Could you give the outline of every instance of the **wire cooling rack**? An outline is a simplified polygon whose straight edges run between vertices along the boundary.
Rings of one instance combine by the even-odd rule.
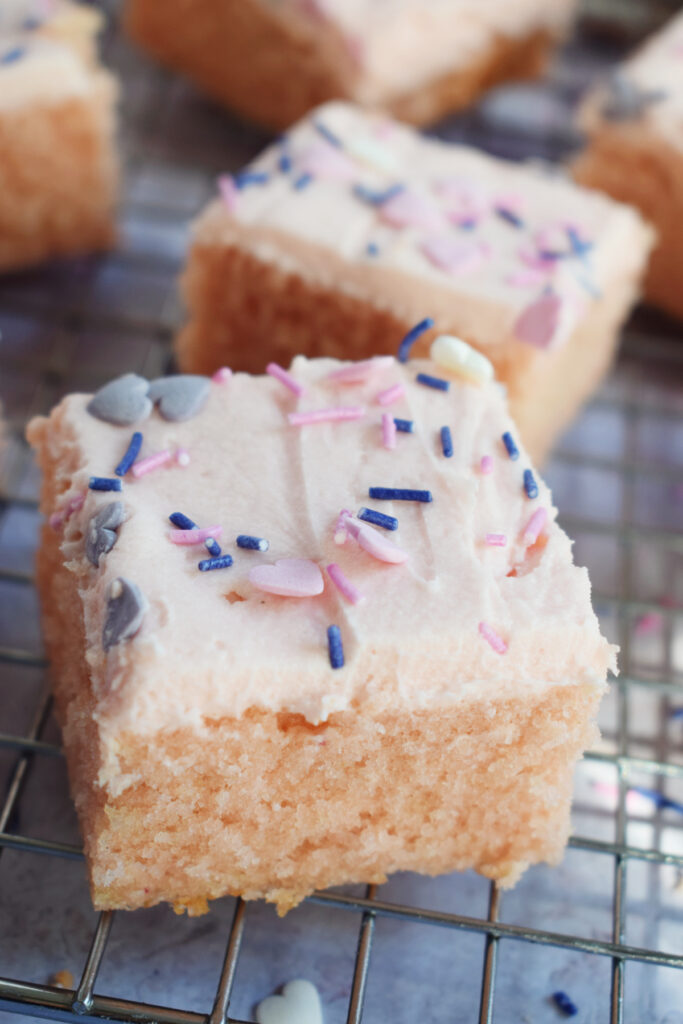
[[[3,280],[0,286],[0,388],[8,424],[0,469],[0,730],[0,1019],[16,1014],[70,1021],[79,1017],[167,1024],[235,1024],[252,1018],[254,1003],[296,975],[311,977],[323,995],[326,1024],[466,1024],[544,1024],[561,1018],[549,997],[557,988],[569,992],[584,1024],[683,1024],[683,365],[683,333],[661,317],[640,312],[628,327],[617,371],[554,452],[547,473],[579,561],[589,566],[604,630],[621,646],[621,671],[601,709],[603,740],[585,759],[577,775],[572,839],[560,869],[533,868],[510,894],[469,873],[431,880],[399,875],[381,887],[350,887],[317,894],[280,922],[269,907],[219,900],[206,919],[176,919],[167,908],[96,916],[89,906],[78,836],[47,690],[32,575],[37,529],[37,475],[21,433],[26,420],[72,390],[92,390],[112,376],[131,369],[152,377],[168,368],[170,335],[179,315],[174,290],[189,218],[207,198],[215,173],[241,164],[266,141],[131,52],[112,27],[106,42],[107,56],[125,82],[123,143],[125,170],[120,246],[104,260],[85,260]],[[571,46],[545,85],[502,90],[474,111],[442,125],[441,134],[479,144],[501,155],[557,159],[574,145],[568,113],[581,87],[615,55],[585,39]],[[53,976],[64,969],[76,979],[59,988]]]

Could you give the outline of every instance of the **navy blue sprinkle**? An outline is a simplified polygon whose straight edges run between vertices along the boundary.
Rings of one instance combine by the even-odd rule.
[[[407,433],[414,433],[414,421],[395,417],[394,421],[397,431]]]
[[[306,172],[302,174],[296,179],[293,185],[293,188],[298,191],[302,191],[312,183],[313,179],[313,174]]]
[[[252,185],[264,185],[269,181],[270,176],[267,172],[251,171],[242,171],[234,176],[234,180],[236,187],[240,190]]]
[[[672,709],[669,716],[675,719],[683,718],[683,707],[677,708]]]
[[[520,454],[517,446],[510,432],[505,432],[502,436],[502,440],[510,459],[514,461],[518,459]]]
[[[0,65],[8,65],[21,59],[26,52],[24,47],[14,47],[0,56]]]
[[[197,564],[200,571],[205,572],[230,567],[233,563],[232,555],[225,554],[220,556],[202,560]]]
[[[450,429],[448,426],[443,426],[440,433],[443,455],[447,458],[453,457],[453,448],[452,437]]]
[[[393,500],[412,501],[428,503],[433,501],[431,491],[426,490],[403,488],[369,487],[369,496],[376,500]]]
[[[367,246],[366,251],[368,256],[374,257],[379,255],[380,251],[379,247],[375,242],[370,242]]]
[[[334,133],[323,123],[317,120],[313,122],[315,128],[322,137],[329,143],[337,148],[343,148],[340,138]]]
[[[471,220],[464,220],[459,222],[458,225],[462,230],[471,231],[477,226],[477,221],[473,219]]]
[[[532,471],[530,469],[526,469],[523,476],[524,484],[524,489],[528,498],[533,499],[538,498],[539,490]]]
[[[264,552],[269,549],[269,543],[266,539],[248,535],[239,535],[236,539],[237,546],[244,549],[251,550],[256,550]]]
[[[195,522],[181,512],[174,512],[169,517],[170,522],[179,529],[183,530],[196,529],[198,528]],[[217,541],[213,538],[209,538],[204,542],[204,546],[212,557],[217,557],[221,555],[221,548]]]
[[[363,506],[358,513],[357,518],[363,521],[370,523],[387,530],[394,531],[398,529],[398,519],[392,516],[389,516]]]
[[[557,991],[552,994],[552,999],[559,1010],[567,1016],[576,1016],[579,1012],[577,1007],[565,992],[561,991]]]
[[[408,361],[412,347],[419,337],[434,326],[434,319],[427,317],[415,325],[405,336],[400,343],[397,354],[397,358],[399,362],[404,363]]]
[[[89,490],[106,492],[107,491],[116,491],[120,492],[122,489],[122,483],[120,479],[107,478],[92,476],[89,481]]]
[[[117,476],[122,477],[128,472],[137,458],[142,445],[143,437],[142,432],[134,432],[132,436],[128,447],[124,455],[114,471]]]
[[[659,809],[670,809],[678,811],[679,813],[683,812],[683,804],[670,798],[654,789],[640,786],[632,786],[631,789],[654,802]]]
[[[573,255],[581,258],[593,249],[594,245],[592,242],[581,239],[577,231],[570,226],[567,230],[567,234],[570,242]]]
[[[220,546],[217,541],[213,538],[208,538],[204,543],[207,550],[212,557],[216,557],[220,556],[222,550]]]
[[[447,392],[450,388],[450,382],[444,379],[436,377],[423,373],[419,373],[416,378],[417,382],[431,388]]]
[[[329,658],[332,669],[341,669],[344,665],[344,654],[340,628],[336,625],[330,625],[327,630],[328,646]]]
[[[353,189],[354,194],[363,201],[375,206],[382,205],[395,196],[404,191],[405,186],[401,184],[396,184],[382,192],[377,191],[360,184],[356,184]]]
[[[278,163],[278,167],[281,172],[286,174],[289,173],[292,167],[292,161],[290,155],[286,151],[282,151],[279,158]]]
[[[502,207],[496,207],[495,211],[497,215],[515,228],[522,228],[524,224],[523,220],[519,216],[509,209]]]

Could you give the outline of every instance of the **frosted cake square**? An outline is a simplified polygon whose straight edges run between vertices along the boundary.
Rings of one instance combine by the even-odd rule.
[[[467,106],[486,88],[508,79],[535,77],[543,71],[550,53],[569,28],[576,5],[575,0],[522,0],[513,4],[493,0],[389,0],[211,0],[127,0],[126,24],[131,37],[161,62],[188,75],[201,88],[242,115],[275,129],[284,129],[316,105],[334,98],[346,98],[368,107],[385,109],[413,123],[431,122],[448,111]]]
[[[94,251],[109,247],[114,239],[113,217],[118,175],[114,137],[117,88],[113,77],[96,63],[96,36],[102,19],[94,9],[60,0],[48,4],[27,0],[0,3],[0,202],[0,272],[21,268],[58,256]]]
[[[73,394],[27,430],[43,472],[42,509],[46,519],[38,563],[46,645],[96,908],[139,907],[166,901],[196,914],[225,893],[272,900],[284,911],[315,889],[351,881],[378,882],[397,869],[430,873],[472,868],[509,886],[530,863],[559,861],[567,838],[574,764],[596,737],[595,715],[614,656],[591,608],[589,575],[572,563],[571,542],[558,526],[550,494],[532,467],[486,360],[459,340],[442,336],[434,342],[433,359],[378,358],[359,363],[297,358],[288,371],[274,364],[263,377],[221,371],[213,381],[192,375],[149,382],[130,373],[92,396]]]
[[[683,292],[681,288],[683,199],[683,14],[679,14],[619,68],[609,80],[593,90],[582,106],[579,122],[588,137],[588,148],[574,163],[574,174],[577,181],[637,207],[656,229],[658,241],[652,256],[645,286],[646,300],[683,319]]]
[[[286,364],[296,355],[360,358],[394,352],[397,338],[429,312],[438,330],[454,333],[485,352],[508,389],[512,414],[533,457],[539,461],[611,364],[621,323],[637,297],[652,235],[636,212],[537,167],[500,161],[473,149],[426,138],[398,124],[341,103],[320,108],[238,174],[220,178],[221,195],[206,208],[195,223],[183,285],[189,319],[176,344],[182,370],[205,373],[224,365],[261,373],[270,357]]]

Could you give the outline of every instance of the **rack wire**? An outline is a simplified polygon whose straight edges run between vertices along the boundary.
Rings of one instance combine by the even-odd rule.
[[[451,909],[436,880],[424,883],[426,898],[404,899],[392,884],[317,893],[309,899],[333,933],[350,914],[358,929],[351,971],[337,999],[339,1019],[354,1024],[399,1020],[377,992],[367,1001],[378,959],[378,931],[384,922],[417,927],[416,950],[436,930],[467,936],[467,953],[482,957],[480,981],[462,980],[466,1016],[424,1007],[419,1024],[450,1020],[496,1024],[557,1019],[551,1005],[538,1003],[525,1018],[509,995],[518,961],[508,952],[523,943],[530,961],[552,948],[584,956],[582,971],[589,974],[595,960],[610,964],[609,985],[602,980],[579,1020],[623,1024],[683,1020],[683,896],[683,818],[674,798],[683,786],[683,592],[683,334],[663,318],[640,312],[628,327],[617,372],[554,453],[547,475],[554,486],[563,522],[597,581],[595,599],[606,630],[621,646],[622,675],[612,682],[612,700],[606,703],[601,747],[587,755],[579,782],[571,851],[612,866],[607,926],[583,926],[588,904],[563,873],[535,869],[521,899],[481,880],[471,884],[487,889],[487,906],[478,913]],[[79,843],[64,840],[56,820],[38,822],[39,836],[20,826],[33,799],[31,780],[49,764],[63,777],[63,761],[47,691],[33,692],[46,667],[39,644],[30,556],[37,522],[35,474],[21,432],[28,416],[45,411],[67,390],[90,390],[124,369],[155,375],[170,365],[169,342],[178,314],[174,290],[188,219],[207,197],[215,172],[242,164],[265,140],[196,97],[189,88],[135,56],[113,28],[105,41],[108,58],[125,80],[123,146],[125,157],[121,244],[112,255],[9,278],[0,284],[0,387],[10,428],[0,469],[0,723],[0,779],[6,783],[0,811],[0,885],[8,856],[45,858],[56,864],[83,860]],[[99,914],[77,980],[71,989],[22,977],[0,977],[0,1012],[69,1021],[85,1016],[123,1022],[157,1021],[161,1024],[245,1024],[230,1013],[251,910],[236,900],[210,1010],[169,1006],[99,992],[98,980],[107,964],[114,913]],[[604,67],[605,42],[597,49],[586,39],[572,46],[546,85],[505,91],[439,129],[448,138],[467,140],[504,155],[559,158],[575,144],[568,113],[587,75]],[[0,966],[14,926],[0,911]],[[675,980],[663,988],[657,968],[674,969]],[[51,906],[43,903],[27,920],[52,915]],[[78,949],[87,935],[87,919],[79,917]],[[567,917],[567,905],[577,902],[579,919]],[[639,896],[631,900],[628,889],[634,877]],[[439,985],[453,984],[452,966]]]

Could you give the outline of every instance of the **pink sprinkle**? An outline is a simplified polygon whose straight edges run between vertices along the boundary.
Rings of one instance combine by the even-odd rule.
[[[300,426],[334,421],[353,420],[362,418],[365,414],[365,408],[357,406],[340,406],[306,412],[298,413],[290,413],[288,416],[289,424],[296,426]]]
[[[553,293],[543,295],[524,309],[518,317],[513,327],[513,333],[517,339],[538,348],[545,349],[551,347],[558,327],[562,306],[562,301],[559,296]]]
[[[364,596],[348,579],[337,564],[333,563],[327,566],[327,571],[333,583],[344,597],[351,603],[355,605],[364,600]]]
[[[503,547],[507,545],[507,538],[505,534],[495,533],[486,533],[485,543],[489,546]]]
[[[539,508],[532,515],[524,531],[523,539],[526,546],[531,546],[536,543],[546,523],[548,517],[546,508]]]
[[[513,272],[506,276],[505,280],[507,284],[513,287],[526,288],[536,288],[543,285],[548,280],[548,275],[544,270],[528,268]]]
[[[349,365],[333,371],[328,374],[326,379],[335,383],[348,384],[362,383],[368,380],[373,374],[394,364],[394,356],[380,356]]]
[[[82,508],[85,502],[87,492],[81,492],[69,500],[62,511],[53,513],[48,520],[50,527],[57,532],[71,517],[74,514]]]
[[[464,242],[455,237],[435,235],[425,240],[420,246],[422,253],[437,267],[449,273],[456,275],[471,273],[479,268],[490,255],[490,249],[485,243],[477,242]]]
[[[228,367],[221,367],[212,376],[212,381],[219,384],[225,384],[232,376],[232,370]]]
[[[494,198],[493,206],[507,210],[519,216],[524,212],[525,204],[525,198],[519,193],[505,193],[499,195]]]
[[[394,419],[391,415],[385,413],[382,416],[382,423],[383,443],[385,448],[391,450],[395,449],[396,445],[396,427]]]
[[[650,612],[641,616],[637,621],[635,627],[635,634],[639,636],[643,636],[658,632],[661,630],[663,620],[661,614],[654,612]]]
[[[266,372],[278,380],[290,390],[295,396],[300,397],[305,393],[305,389],[285,370],[276,363],[272,362],[266,366]]]
[[[175,460],[178,465],[184,468],[189,465],[191,460],[189,451],[184,448],[177,448],[175,454]]]
[[[556,264],[556,260],[543,254],[536,246],[527,243],[518,248],[518,255],[520,260],[529,269],[536,272],[536,276],[546,279],[555,272]]]
[[[464,179],[455,177],[443,180],[437,185],[437,190],[445,202],[449,219],[459,225],[475,224],[488,213],[491,207],[491,201],[489,196],[483,188]]]
[[[395,228],[414,227],[425,231],[436,232],[443,230],[444,225],[442,216],[437,206],[431,200],[409,189],[405,189],[387,199],[380,207],[379,215],[384,222]]]
[[[177,529],[168,531],[169,539],[175,544],[187,546],[202,543],[207,539],[219,537],[222,533],[222,526],[218,525],[209,527],[184,530]]]
[[[172,458],[170,450],[163,450],[136,462],[132,467],[131,472],[136,479],[142,477],[152,471],[153,471],[167,463]]]
[[[320,140],[313,144],[303,152],[297,162],[298,169],[303,173],[310,174],[316,178],[337,181],[351,181],[357,176],[358,172],[356,165],[343,151],[327,142]]]
[[[347,525],[347,520],[352,518],[352,514],[349,510],[343,509],[340,513],[336,522],[334,532],[334,540],[336,544],[340,546],[346,543],[348,536]]]
[[[350,536],[370,555],[380,561],[395,564],[402,564],[408,560],[408,554],[384,536],[377,530],[368,524],[354,519],[349,519],[344,522],[345,528]]]
[[[507,652],[508,648],[507,644],[491,626],[485,622],[480,622],[478,628],[481,635],[489,644],[496,653],[503,654]]]
[[[282,559],[273,564],[263,564],[250,569],[249,580],[256,587],[264,592],[281,596],[301,598],[320,595],[324,589],[324,580],[319,567],[315,562],[305,559]]]
[[[483,475],[490,475],[493,471],[493,460],[492,456],[488,455],[484,455],[481,459],[480,466],[480,470]]]
[[[391,387],[378,393],[377,400],[380,405],[385,406],[392,404],[405,396],[405,388],[403,384],[398,383]]]
[[[232,213],[237,209],[237,205],[238,189],[231,175],[224,174],[218,177],[218,186],[221,197],[228,210]]]

